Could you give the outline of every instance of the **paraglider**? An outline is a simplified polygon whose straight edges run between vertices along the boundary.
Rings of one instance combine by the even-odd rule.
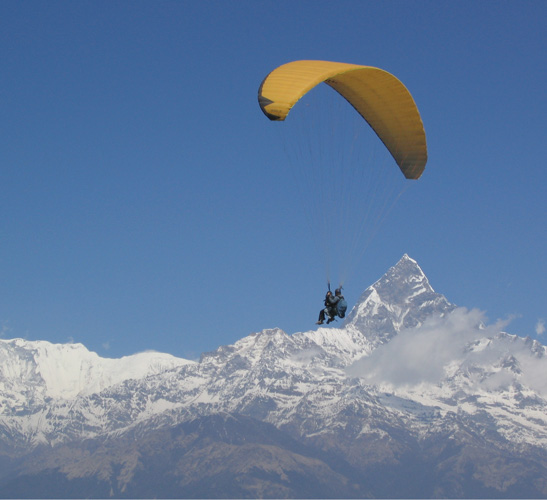
[[[261,110],[272,121],[284,121],[294,106],[319,84],[324,83],[333,89],[349,103],[380,139],[406,179],[419,179],[423,173],[427,162],[427,149],[425,132],[421,117],[413,97],[401,81],[388,72],[376,67],[317,60],[303,60],[290,62],[278,67],[268,74],[259,87],[258,100]],[[349,154],[347,148],[337,155],[333,155],[324,172],[318,171],[321,158],[325,144],[339,127],[338,122],[329,129],[326,139],[315,139],[305,146],[296,148],[310,153],[310,159],[305,158],[301,163],[308,163],[311,177],[326,179],[327,188],[326,198],[315,205],[325,212],[318,217],[314,227],[324,228],[323,240],[333,241],[345,248],[363,246],[357,241],[341,243],[345,236],[332,237],[333,229],[340,227],[339,231],[352,232],[359,238],[364,231],[363,227],[352,227],[344,221],[351,216],[357,219],[358,224],[371,209],[360,210],[364,199],[371,204],[382,205],[384,212],[376,217],[376,222],[385,220],[385,210],[389,210],[388,198],[379,193],[373,181],[375,191],[368,201],[363,188],[352,195],[356,201],[351,204],[349,193],[342,193],[341,184],[345,183],[351,189],[360,188],[361,179],[355,173],[360,174],[366,162],[355,162],[358,169],[348,174],[340,174],[335,183],[329,184],[332,177],[331,168],[339,170],[338,160],[341,165]],[[329,288],[317,324],[330,323],[337,317],[344,317],[347,304],[340,291],[343,279],[334,297]],[[349,207],[347,213],[334,215],[330,211],[333,206],[337,209],[344,206]],[[341,253],[326,249],[327,259],[334,255],[341,259]],[[371,167],[366,172],[367,177],[373,177],[376,169]],[[327,282],[330,283],[330,261],[327,266]],[[338,303],[343,306],[339,312]]]
[[[427,161],[427,151],[424,127],[417,107],[409,91],[395,76],[379,68],[327,61],[303,60],[286,63],[272,71],[264,80],[260,86],[258,94],[259,105],[266,116],[272,121],[283,121],[299,99],[316,86],[323,82],[330,86],[345,98],[368,123],[388,149],[407,179],[417,179],[422,175]]]
[[[315,323],[321,326],[324,322],[326,317],[328,316],[327,324],[329,324],[335,320],[336,316],[343,318],[345,317],[345,313],[347,309],[347,304],[342,294],[340,288],[335,290],[335,295],[333,296],[330,290],[327,291],[324,302],[324,309],[321,309],[318,321]]]

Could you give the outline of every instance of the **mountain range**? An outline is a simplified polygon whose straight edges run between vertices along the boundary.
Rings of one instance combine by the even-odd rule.
[[[342,324],[289,335],[279,329],[263,330],[204,354],[197,362],[148,351],[119,359],[104,359],[79,344],[57,344],[19,339],[0,339],[0,498],[414,498],[547,498],[547,348],[537,341],[508,334],[504,322],[488,324],[482,312],[458,307],[434,291],[418,263],[406,255],[363,293]]]

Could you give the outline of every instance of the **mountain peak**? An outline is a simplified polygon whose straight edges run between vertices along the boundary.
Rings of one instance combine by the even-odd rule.
[[[400,260],[399,263],[402,261],[407,261],[405,260],[411,261],[417,264],[417,262],[413,259],[406,253],[405,253]]]
[[[29,341],[22,339],[0,339],[0,380],[7,381],[24,390],[27,400],[44,402],[49,398],[62,399],[71,399],[79,395],[89,395],[129,379],[134,379],[193,363],[188,360],[177,358],[169,354],[150,351],[123,357],[119,359],[101,358],[97,353],[90,351],[83,345],[78,343],[56,344],[46,341]],[[28,402],[24,398],[16,406],[25,408]]]
[[[449,303],[444,296],[435,292],[426,276],[416,261],[405,253],[398,263],[392,267],[377,281],[364,292],[347,318],[346,324],[352,325],[366,334],[371,331],[375,332],[373,342],[378,343],[384,343],[394,336],[403,328],[410,328],[418,326],[430,315],[441,315],[456,308]]]
[[[407,255],[409,254],[404,254],[397,264],[389,269],[383,277],[371,286],[378,288],[382,287],[385,288],[388,286],[392,289],[400,289],[401,295],[409,294],[413,295],[419,290],[435,293],[425,274],[416,261]]]

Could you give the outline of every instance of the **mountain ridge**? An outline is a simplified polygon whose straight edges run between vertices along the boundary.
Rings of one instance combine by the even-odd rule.
[[[329,477],[347,497],[416,495],[421,496],[519,496],[519,491],[533,497],[547,495],[547,386],[543,376],[547,367],[547,349],[538,342],[505,333],[503,322],[488,326],[481,311],[459,308],[434,291],[418,263],[407,255],[362,294],[341,327],[289,334],[275,328],[248,335],[231,344],[203,354],[197,363],[156,353],[142,353],[124,360],[115,375],[90,378],[92,385],[83,389],[66,380],[64,393],[51,382],[47,394],[43,388],[45,368],[29,369],[37,345],[24,349],[24,341],[1,341],[0,348],[15,342],[24,361],[18,371],[11,367],[0,372],[0,459],[8,464],[20,463],[13,476],[0,476],[0,485],[15,493],[28,484],[63,477],[59,484],[92,483],[105,495],[135,495],[140,470],[146,471],[162,453],[151,447],[151,435],[185,464],[202,463],[203,470],[192,469],[205,482],[193,483],[176,464],[169,467],[170,478],[179,477],[165,492],[197,492],[214,498],[224,488],[239,496],[307,496],[291,477],[300,477],[317,496],[318,477]],[[257,457],[256,471],[245,464],[245,440],[230,443],[230,418],[236,418],[238,433],[244,437],[246,427],[262,431],[246,438],[256,444],[246,450]],[[208,452],[233,459],[234,463],[213,466],[204,458]],[[85,354],[83,346],[49,347],[49,352],[74,350],[97,361],[97,354]],[[183,429],[178,446],[165,440],[169,429]],[[265,426],[273,426],[279,440],[272,446]],[[25,372],[28,388],[16,384],[15,375]],[[80,382],[81,371],[62,371]],[[194,428],[207,429],[207,439],[200,439]],[[193,451],[185,445],[189,439],[197,448]],[[408,477],[420,478],[411,488]],[[144,373],[134,376],[140,362]],[[206,478],[215,478],[210,489]]]

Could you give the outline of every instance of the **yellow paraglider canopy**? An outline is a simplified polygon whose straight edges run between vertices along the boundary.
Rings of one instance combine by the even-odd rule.
[[[260,106],[265,115],[272,120],[283,121],[297,101],[309,91],[320,83],[325,82],[343,96],[369,124],[388,149],[407,179],[417,179],[423,174],[427,160],[427,149],[424,127],[417,107],[409,91],[395,76],[379,68],[344,63],[309,60],[289,62],[273,70],[264,80],[259,89],[258,98]]]

